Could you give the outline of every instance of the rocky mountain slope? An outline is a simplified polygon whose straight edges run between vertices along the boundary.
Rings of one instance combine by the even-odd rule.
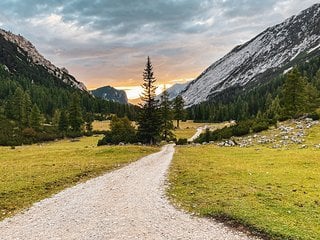
[[[168,93],[169,97],[169,100],[172,100],[178,96],[182,91],[186,89],[186,88],[189,83],[190,82],[185,82],[187,83],[178,83],[171,86],[170,88],[166,89]],[[160,94],[155,98],[158,100],[160,100],[162,95],[162,93]]]
[[[26,40],[25,38],[20,35],[16,35],[10,32],[0,29],[0,64],[4,65],[9,72],[27,75],[34,73],[32,77],[34,81],[38,81],[35,76],[44,77],[46,73],[56,80],[61,81],[67,85],[74,87],[83,91],[87,91],[87,90],[84,84],[78,81],[71,75],[68,72],[65,68],[59,68],[54,65],[40,54],[30,41]]]
[[[110,86],[107,86],[103,87],[90,91],[95,97],[98,97],[105,100],[122,103],[122,104],[126,104],[128,103],[128,99],[126,94],[125,91],[121,90],[118,90]]]
[[[182,95],[188,107],[206,101],[210,100],[232,88],[237,88],[248,89],[255,86],[260,83],[268,81],[274,77],[286,71],[296,64],[307,61],[314,56],[320,55],[320,4],[316,4],[311,7],[301,12],[299,15],[293,16],[282,23],[269,28],[251,40],[242,45],[236,47],[229,53],[206,69],[200,76],[189,84],[183,92]]]

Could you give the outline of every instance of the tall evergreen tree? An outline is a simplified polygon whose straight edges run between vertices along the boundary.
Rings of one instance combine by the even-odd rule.
[[[93,128],[93,125],[92,124],[94,120],[94,116],[93,113],[86,113],[85,118],[85,127],[87,132],[92,132]]]
[[[183,120],[185,116],[184,103],[184,101],[181,95],[179,95],[174,99],[173,106],[174,114],[174,118],[177,122],[177,128],[181,127],[179,125],[180,120]],[[204,113],[204,111],[200,111],[203,113]]]
[[[159,109],[158,102],[155,98],[157,93],[155,93],[156,89],[155,82],[156,80],[154,76],[153,69],[150,58],[148,56],[146,65],[143,74],[143,80],[144,82],[142,86],[143,90],[143,93],[140,99],[144,102],[140,106],[141,108],[139,112],[138,121],[138,136],[139,140],[145,143],[150,144],[154,144],[160,140],[161,124],[161,119]]]
[[[62,110],[59,118],[58,129],[60,132],[65,133],[67,132],[69,128],[69,124],[68,117],[66,110]]]
[[[310,83],[307,83],[305,88],[306,94],[306,103],[305,108],[306,112],[310,112],[309,113],[314,111],[318,108],[320,104],[319,99],[319,92],[315,86]]]
[[[40,128],[41,124],[41,122],[42,118],[41,113],[37,105],[35,104],[34,104],[31,111],[30,118],[30,127],[31,127],[37,130]]]
[[[69,123],[73,132],[81,132],[81,128],[83,123],[82,113],[81,109],[80,100],[79,96],[77,94],[73,94],[72,96],[71,103],[69,109]]]
[[[285,80],[283,87],[283,93],[282,91],[283,96],[282,101],[283,106],[285,115],[289,117],[293,117],[295,116],[303,113],[305,109],[306,99],[306,82],[297,68],[295,68],[292,70],[286,75]]]
[[[26,126],[28,125],[28,113],[26,97],[27,96],[22,89],[23,88],[18,87],[15,91],[13,95],[7,104],[7,116],[12,119],[15,120],[21,124],[21,125]]]
[[[265,113],[266,118],[275,121],[273,122],[277,122],[282,114],[282,109],[280,105],[280,100],[278,96],[271,102],[271,103],[268,107]]]
[[[61,114],[61,111],[58,109],[54,111],[54,114],[52,120],[52,125],[56,128],[58,128]]]
[[[161,97],[160,108],[162,123],[161,136],[162,140],[168,141],[169,140],[173,139],[174,137],[173,128],[174,130],[173,121],[173,114],[170,101],[169,100],[169,95],[166,89],[163,92]]]

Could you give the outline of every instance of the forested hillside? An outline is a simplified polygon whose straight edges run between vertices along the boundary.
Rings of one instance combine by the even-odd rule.
[[[131,119],[135,118],[135,110],[133,106],[104,100],[95,98],[85,91],[81,91],[58,80],[41,70],[39,72],[27,73],[22,72],[16,73],[11,73],[7,66],[1,65],[0,68],[0,145],[15,145],[25,143],[30,143],[40,141],[51,140],[66,136],[78,136],[84,133],[86,123],[88,129],[85,131],[90,131],[90,124],[94,118],[100,117],[105,117],[111,114],[115,114],[121,117],[127,116]],[[72,108],[76,108],[76,115],[72,116]],[[73,124],[80,126],[73,128]]]
[[[230,88],[225,94],[215,98],[210,101],[196,105],[188,109],[188,118],[198,121],[204,121],[217,122],[229,120],[242,120],[255,117],[259,112],[264,113],[269,112],[278,105],[281,108],[278,113],[280,118],[295,117],[295,115],[306,113],[312,113],[315,109],[319,107],[320,81],[320,57],[315,57],[309,61],[297,66],[292,70],[273,79],[257,87],[248,86],[249,90],[252,87],[250,91],[240,88]],[[300,102],[292,103],[287,94],[294,94],[297,93]],[[287,78],[291,78],[293,84],[298,84],[292,89],[287,89],[291,87],[285,84]],[[297,109],[291,110],[285,110],[292,105],[296,105]]]

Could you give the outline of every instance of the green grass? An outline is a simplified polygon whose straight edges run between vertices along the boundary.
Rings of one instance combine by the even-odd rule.
[[[13,214],[20,210],[30,206],[33,203],[49,196],[65,188],[103,173],[117,168],[151,153],[158,151],[159,148],[138,146],[110,146],[96,147],[97,142],[100,137],[87,137],[83,138],[78,142],[71,142],[67,140],[56,142],[37,145],[17,147],[15,150],[8,147],[0,147],[0,220]]]
[[[298,149],[298,145],[287,150],[283,149],[279,150],[259,146],[259,150],[255,147],[245,148],[234,147],[230,148],[222,148],[210,145],[195,147],[178,147],[175,154],[169,177],[171,186],[168,192],[173,202],[187,210],[206,216],[224,220],[243,225],[254,231],[265,234],[273,239],[320,239],[320,150],[312,147],[305,149]],[[320,127],[314,127],[306,140],[306,144],[320,143]]]

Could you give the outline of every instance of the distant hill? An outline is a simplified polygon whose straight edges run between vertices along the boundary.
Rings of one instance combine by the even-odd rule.
[[[122,103],[122,104],[126,104],[128,103],[128,99],[126,94],[124,90],[118,90],[110,86],[105,86],[94,90],[89,91],[94,95],[94,96],[105,100]]]

